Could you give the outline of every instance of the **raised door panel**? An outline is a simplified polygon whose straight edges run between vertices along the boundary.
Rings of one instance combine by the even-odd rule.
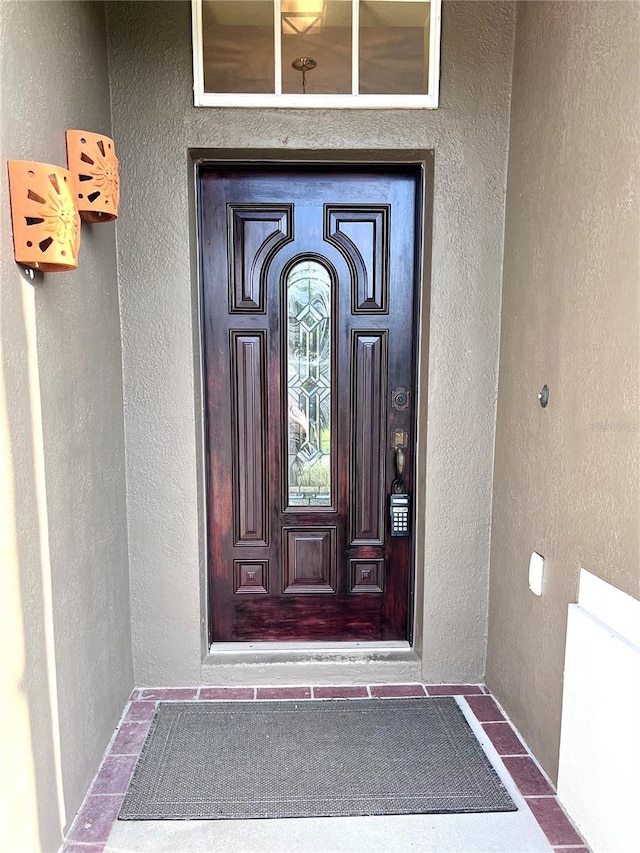
[[[355,315],[389,313],[389,233],[390,211],[389,206],[327,205],[325,211],[325,239],[336,246],[346,258],[352,271],[352,310]]]
[[[336,593],[336,531],[335,527],[319,528],[305,527],[303,528],[284,528],[283,533],[283,592],[287,594]]]
[[[268,594],[268,561],[264,560],[256,560],[252,561],[244,560],[234,560],[234,590],[236,594]]]
[[[291,239],[292,227],[292,206],[288,205],[280,207],[231,204],[228,207],[228,242],[230,306],[231,313],[264,313],[265,307],[266,272],[268,267],[268,262],[279,248]]]
[[[351,444],[352,463],[351,482],[352,497],[351,504],[351,545],[384,545],[385,473],[384,468],[386,445],[386,420],[387,352],[388,337],[387,332],[356,332],[352,336],[352,405]]]
[[[382,593],[384,590],[384,559],[354,559],[350,560],[350,591],[353,593]]]
[[[267,430],[265,400],[265,346],[266,332],[260,331],[250,334],[232,329],[230,337],[234,438],[234,444],[232,465],[234,470],[233,493],[234,545],[268,545],[268,528],[269,485],[266,467]]]

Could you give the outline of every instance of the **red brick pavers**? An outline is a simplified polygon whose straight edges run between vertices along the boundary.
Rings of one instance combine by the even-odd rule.
[[[366,686],[341,686],[331,687],[319,686],[313,688],[313,698],[318,699],[353,699],[368,698],[369,694]]]
[[[255,699],[256,693],[256,689],[252,687],[250,688],[212,687],[213,688],[202,687],[200,690],[199,699],[204,700],[214,700],[243,701]]]
[[[122,723],[111,746],[110,755],[131,755],[138,756],[140,752],[150,726],[150,721],[145,722],[131,723]]]
[[[482,727],[500,756],[526,755],[527,751],[512,727],[507,721],[501,722],[491,722],[482,724]]]
[[[157,703],[153,701],[132,701],[123,722],[129,723],[150,722],[154,715],[157,705]]]
[[[481,722],[505,721],[505,718],[492,697],[488,695],[466,696],[465,699],[478,720]]]
[[[465,695],[465,699],[501,758],[506,768],[549,842],[554,848],[554,853],[589,853],[588,848],[584,846],[584,842],[559,803],[554,789],[516,732],[491,695],[483,687],[483,695]],[[431,694],[432,688],[427,685],[427,691]]]
[[[143,689],[140,693],[140,699],[144,700],[159,701],[187,701],[196,699],[198,694],[198,688],[165,688],[161,689]]]
[[[156,692],[136,690],[132,692],[130,703],[126,709],[123,719],[112,741],[98,773],[68,833],[63,849],[64,853],[103,853],[104,847],[120,809],[129,782],[157,707],[157,701],[142,697]],[[192,693],[194,699],[197,692],[195,689]]]
[[[473,684],[453,685],[440,684],[442,685],[427,685],[426,688],[428,695],[433,697],[438,696],[453,696],[458,695],[462,696],[479,695],[483,693],[482,686]]]
[[[554,795],[553,796],[525,798],[528,805],[546,836],[551,845],[558,847],[583,844],[583,840],[571,823]]]
[[[258,687],[256,698],[264,700],[285,700],[290,699],[299,700],[311,698],[311,687],[276,687],[272,688],[264,687]]]
[[[554,796],[555,793],[551,785],[533,760],[527,756],[516,756],[503,757],[503,761],[506,767],[523,796]]]
[[[399,684],[397,685],[373,685],[369,688],[372,698],[419,698],[425,696],[425,690],[423,686],[419,684]]]
[[[94,796],[90,793],[86,798],[75,820],[67,837],[67,842],[107,842],[113,824],[120,810],[124,795],[102,795]],[[65,843],[64,853],[68,853],[73,848]]]
[[[91,789],[91,795],[105,795],[124,794],[127,789],[138,755],[117,755],[109,754],[104,760]]]

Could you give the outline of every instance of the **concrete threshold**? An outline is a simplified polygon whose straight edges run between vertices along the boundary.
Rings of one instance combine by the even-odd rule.
[[[422,678],[420,658],[407,642],[392,642],[316,643],[222,643],[212,645],[202,664],[202,684],[220,686],[269,686],[275,684],[286,686],[305,684],[322,685],[351,685],[407,683],[421,682]]]

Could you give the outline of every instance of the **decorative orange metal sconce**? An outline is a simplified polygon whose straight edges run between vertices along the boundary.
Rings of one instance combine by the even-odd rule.
[[[118,160],[115,155],[115,146],[113,140],[104,135],[78,130],[68,130],[66,134],[67,144],[68,166],[71,173],[76,205],[82,220],[92,223],[110,221],[116,219],[118,214],[119,190]]]
[[[80,221],[71,188],[71,176],[66,169],[54,165],[25,161],[8,161],[9,180],[13,230],[15,260],[23,265],[46,272],[57,272],[77,269],[80,241]]]

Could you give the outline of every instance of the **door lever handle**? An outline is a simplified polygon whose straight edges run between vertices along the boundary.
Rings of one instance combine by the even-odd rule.
[[[405,455],[406,449],[402,446],[398,446],[395,448],[396,456],[396,463],[397,481],[403,481],[404,477],[403,477],[405,466]]]

